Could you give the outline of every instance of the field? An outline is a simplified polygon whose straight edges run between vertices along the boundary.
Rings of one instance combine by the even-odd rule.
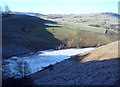
[[[107,44],[114,41],[118,40],[118,30],[112,27],[111,28],[112,24],[117,23],[117,18],[109,15],[103,14],[88,14],[86,15],[49,15],[44,17],[45,19],[57,22],[57,24],[47,24],[45,25],[54,26],[46,29],[53,34],[54,34],[55,38],[59,39],[60,40],[64,43],[64,47],[62,44],[63,49],[65,47],[71,48],[72,47],[78,47],[76,48],[85,47],[98,46]],[[105,32],[107,29],[108,27],[109,29],[109,30],[106,35]],[[57,27],[56,28],[55,26],[59,26]],[[103,23],[106,22],[106,24]],[[82,19],[82,23],[81,21]],[[53,18],[54,17],[56,18]]]

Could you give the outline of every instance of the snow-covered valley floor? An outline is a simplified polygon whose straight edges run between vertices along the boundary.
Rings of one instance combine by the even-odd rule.
[[[34,73],[41,70],[45,67],[49,66],[50,65],[57,64],[55,63],[60,62],[66,59],[69,59],[70,57],[78,54],[87,52],[92,50],[96,48],[85,48],[79,49],[74,48],[70,49],[56,50],[49,50],[39,51],[34,54],[29,56],[22,57],[18,56],[20,57],[15,56],[10,58],[10,59],[4,61],[7,61],[7,64],[5,65],[3,65],[3,71],[7,76],[14,77],[20,77],[21,75],[22,74],[27,75],[33,73]],[[27,62],[27,66],[26,64]]]

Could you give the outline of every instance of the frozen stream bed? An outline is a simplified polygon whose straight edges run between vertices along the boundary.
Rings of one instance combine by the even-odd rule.
[[[69,59],[70,57],[78,54],[87,52],[92,50],[96,48],[85,48],[79,49],[73,48],[71,49],[55,50],[49,50],[39,51],[35,53],[32,55],[22,57],[18,56],[14,56],[9,59],[5,60],[8,63],[5,65],[3,65],[3,71],[7,76],[12,77],[20,77],[21,75],[22,74],[27,75],[33,73],[34,73],[43,69],[43,68],[48,66],[51,65],[55,64],[62,61],[66,59]]]

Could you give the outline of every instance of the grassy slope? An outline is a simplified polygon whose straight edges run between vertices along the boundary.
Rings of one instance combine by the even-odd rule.
[[[104,34],[106,29],[104,26],[109,26],[107,25],[113,24],[118,22],[117,19],[118,21],[117,17],[109,16],[111,15],[99,14],[84,14],[80,15],[50,15],[43,17],[48,19],[50,20],[58,22],[58,24],[56,24],[61,27],[57,28],[47,28],[49,31],[55,35],[55,37],[64,42],[67,46],[68,47],[85,47],[101,45],[107,44],[114,41],[118,40],[118,35],[117,31],[113,30],[115,29],[110,29],[107,34]],[[98,27],[88,26],[91,24],[100,25],[100,27]],[[49,17],[53,16],[52,17],[62,16],[62,18],[54,18],[56,19],[49,18]],[[104,25],[104,22],[108,23]],[[82,23],[81,21],[82,18]],[[56,25],[52,25],[55,26],[56,26]],[[84,21],[86,22],[83,22]]]
[[[119,48],[118,43],[119,45],[120,41],[120,40],[113,42],[112,42],[106,45],[101,46],[96,48],[93,50],[92,51],[77,55],[70,58],[69,60],[75,61],[79,62],[77,61],[82,62],[95,61],[99,61],[113,59],[120,58],[120,55],[118,50]]]
[[[54,48],[60,43],[59,40],[56,39],[53,35],[54,34],[52,34],[45,29],[47,26],[43,24],[46,23],[56,23],[54,22],[53,22],[45,20],[35,17],[23,15],[10,15],[7,17],[3,17],[3,21],[2,19],[3,25],[3,57],[8,57],[14,55],[23,53],[42,49],[47,49]]]
[[[105,30],[103,27],[92,27],[87,25],[90,23],[94,24],[95,23],[99,23],[104,20],[106,19],[107,18],[106,17],[100,17],[96,19],[95,17],[91,18],[90,15],[84,16],[82,16],[84,20],[89,19],[89,21],[84,23],[80,23],[75,21],[80,18],[74,18],[74,16],[66,16],[63,18],[59,18],[54,20],[54,21],[58,21],[60,22],[54,22],[49,20],[45,20],[40,18],[22,15],[9,15],[8,17],[4,17],[3,20],[3,56],[9,56],[13,54],[19,54],[24,53],[30,51],[44,49],[55,48],[60,44],[64,45],[60,48],[65,48],[78,47],[76,48],[83,47],[88,47],[92,46],[103,45],[114,41],[118,39],[117,37],[118,37],[116,33],[114,32],[116,34],[104,34]],[[115,18],[107,17],[108,20],[108,18],[110,18],[109,22],[115,22],[116,19]],[[60,20],[64,19],[64,23]],[[109,31],[113,33],[111,30]]]
[[[114,35],[104,34],[104,32],[106,30],[102,29],[94,29],[91,27],[84,26],[84,27],[77,24],[77,25],[73,23],[69,24],[62,24],[64,23],[60,24],[62,23],[56,25],[61,26],[61,28],[54,28],[50,27],[52,28],[47,28],[50,32],[54,34],[56,38],[62,41],[66,44],[67,44],[68,47],[79,47],[77,48],[82,47],[84,47],[97,46],[98,44],[103,45],[109,43],[118,39],[117,36],[118,38],[117,34]]]
[[[117,42],[113,42],[109,44],[99,47],[92,51],[88,53],[88,54],[85,58],[81,60],[83,62],[95,60],[103,60],[108,59],[119,58],[120,56],[118,50],[118,45],[120,41],[115,41]]]

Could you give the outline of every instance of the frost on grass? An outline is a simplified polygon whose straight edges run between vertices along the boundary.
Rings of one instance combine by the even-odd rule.
[[[71,56],[86,52],[93,50],[95,48],[84,48],[82,49],[72,49],[56,50],[51,50],[39,51],[32,55],[24,57],[12,57],[11,59],[7,60],[9,63],[5,65],[4,66],[4,72],[10,77],[23,77],[30,74],[34,73],[41,70],[50,65],[57,64],[55,63],[60,62],[66,59],[69,59]]]
[[[31,71],[28,63],[26,63],[28,62],[24,60],[26,59],[20,58],[21,59],[15,58],[13,59],[11,60],[13,61],[9,61],[9,64],[8,64],[3,67],[4,71],[2,72],[6,73],[7,76],[11,77],[15,76],[14,77],[18,78],[19,77],[23,77],[31,73],[29,72]]]

